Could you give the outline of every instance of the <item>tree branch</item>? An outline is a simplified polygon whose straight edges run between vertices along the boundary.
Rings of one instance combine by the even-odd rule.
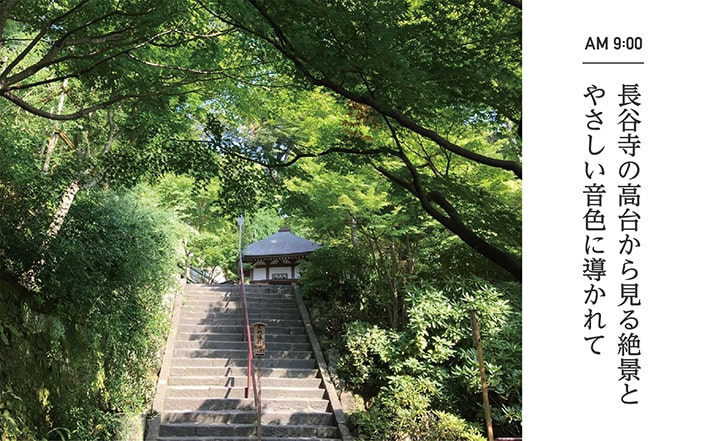
[[[83,0],[74,7],[57,17],[51,20],[46,24],[32,41],[23,50],[6,68],[0,76],[0,79],[6,77],[7,74],[23,60],[57,22],[72,14],[78,10],[89,1],[87,0]]]
[[[325,78],[314,80],[314,84],[328,88],[344,97],[356,102],[367,105],[374,109],[381,114],[390,117],[402,126],[434,142],[443,148],[465,158],[479,163],[513,172],[516,177],[521,179],[522,175],[522,168],[520,164],[516,162],[487,157],[471,151],[451,142],[434,131],[417,124],[397,110],[387,108],[381,103],[371,97],[353,93],[334,83],[330,79]]]
[[[478,253],[506,271],[516,280],[522,282],[522,266],[514,257],[484,240],[467,226],[460,215],[450,202],[438,192],[432,191],[427,193],[421,184],[418,172],[410,162],[405,161],[412,178],[412,183],[405,181],[379,165],[374,165],[375,169],[389,180],[404,188],[418,199],[423,209],[433,218],[459,237],[465,243]],[[436,207],[440,207],[443,212],[439,211]]]
[[[113,46],[91,52],[71,54],[58,58],[54,58],[58,52],[51,52],[55,49],[53,47],[41,60],[18,73],[7,78],[6,85],[6,90],[17,90],[30,88],[40,84],[55,82],[57,79],[50,79],[39,82],[28,84],[24,84],[13,87],[8,87],[9,85],[16,84],[32,76],[41,70],[51,66],[56,65],[69,60],[77,60],[101,56],[120,46]],[[99,65],[107,61],[115,58],[127,52],[128,51],[122,51],[98,60],[81,71],[73,72],[65,78],[75,77],[79,76],[90,71]],[[126,44],[123,46],[128,46],[130,50],[136,47],[131,44]]]
[[[350,154],[368,156],[391,154],[390,150],[385,148],[373,149],[360,149],[340,147],[332,147],[320,152],[312,153],[296,152],[294,157],[286,161],[273,163],[260,160],[234,150],[227,151],[228,153],[240,159],[254,163],[263,167],[275,169],[280,168],[285,168],[293,165],[301,159],[306,158],[316,158],[338,153],[345,154]],[[204,142],[211,143],[208,141],[186,141],[200,143]]]
[[[522,10],[522,5],[521,1],[517,0],[502,0],[503,2],[519,9],[520,10]]]
[[[518,281],[522,280],[522,270],[521,263],[516,261],[512,256],[487,242],[468,227],[453,205],[439,192],[435,191],[427,192],[423,185],[421,176],[416,167],[404,152],[396,133],[391,126],[393,138],[398,148],[394,155],[401,159],[411,177],[411,183],[405,181],[379,165],[373,165],[377,171],[384,175],[387,179],[406,189],[418,199],[423,209],[436,220],[455,234],[469,246],[488,259],[504,269]],[[443,212],[439,211],[436,206],[440,207]]]
[[[90,36],[69,40],[68,37],[93,23],[97,23],[117,13],[115,12],[107,14],[77,28],[68,31],[50,47],[41,59],[11,77],[7,78],[6,85],[18,83],[44,69],[71,59],[89,58],[103,55],[119,48],[129,48],[126,50],[122,50],[94,63],[86,71],[92,70],[92,68],[106,61],[143,46],[153,40],[167,34],[168,30],[148,37],[124,39],[125,34],[139,26],[138,24],[132,24],[123,29],[96,36]],[[120,42],[116,44],[110,44],[99,50],[90,51],[83,53],[77,53],[58,58],[55,57],[65,48],[92,45],[103,45],[112,42]],[[10,67],[2,74],[6,76],[10,71]]]
[[[101,155],[105,155],[109,152],[117,138],[122,134],[122,130],[118,129],[114,121],[114,115],[112,111],[108,111],[109,132],[109,136],[106,142],[104,147],[101,152]]]
[[[249,65],[243,66],[239,66],[235,68],[221,69],[213,69],[209,70],[197,69],[179,66],[162,64],[141,59],[129,52],[127,56],[137,62],[146,66],[189,73],[196,75],[214,75],[212,74],[222,75],[229,78],[236,78],[226,73],[229,71],[236,71],[250,67],[254,68],[261,64],[257,62],[254,62]]]
[[[169,95],[168,93],[158,92],[138,94],[122,95],[117,95],[100,103],[87,107],[73,113],[67,114],[58,114],[46,111],[36,107],[28,103],[19,97],[8,91],[0,91],[0,95],[12,102],[22,109],[34,115],[48,119],[58,121],[76,120],[92,113],[109,107],[118,102],[134,99],[153,97],[159,95]],[[189,91],[182,91],[170,95],[180,95],[189,93]]]
[[[293,44],[289,41],[284,32],[273,19],[256,0],[249,0],[253,6],[269,25],[275,34],[277,39],[275,40],[265,35],[256,35],[270,43],[286,58],[292,62],[299,72],[314,85],[324,87],[347,99],[369,106],[381,114],[390,117],[402,126],[436,143],[443,148],[465,158],[481,164],[510,171],[518,178],[522,178],[522,166],[518,162],[491,158],[471,151],[451,142],[434,131],[415,122],[401,112],[388,107],[371,96],[361,95],[350,91],[323,74],[318,78],[306,65],[304,60],[298,55]]]
[[[4,46],[5,41],[4,34],[5,27],[8,20],[11,14],[12,9],[19,3],[19,0],[0,0],[0,49]]]

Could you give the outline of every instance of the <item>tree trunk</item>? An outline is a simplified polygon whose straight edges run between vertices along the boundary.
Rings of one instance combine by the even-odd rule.
[[[64,191],[61,202],[55,213],[52,221],[46,233],[46,240],[42,248],[46,248],[48,240],[57,236],[72,205],[78,192],[81,188],[77,180],[73,180]]]
[[[359,244],[358,240],[357,231],[357,223],[354,216],[350,214],[350,226],[351,236],[352,246],[356,248],[357,248]]]
[[[411,183],[405,181],[381,166],[375,166],[376,170],[393,182],[405,189],[415,196],[420,203],[424,211],[456,235],[471,248],[505,270],[517,281],[521,283],[522,279],[522,265],[519,260],[483,239],[468,226],[452,204],[438,191],[427,192],[420,182],[420,177],[417,169],[404,154],[397,155],[403,160],[412,177]]]
[[[508,272],[516,281],[522,282],[522,264],[512,256],[487,242],[468,227],[450,202],[437,192],[430,192],[429,197],[444,210],[445,216],[429,204],[424,204],[424,210],[445,226],[473,249]]]
[[[51,223],[46,232],[45,238],[40,246],[40,253],[39,257],[23,275],[20,279],[21,284],[27,289],[31,291],[37,291],[39,287],[37,281],[40,274],[46,262],[46,252],[48,248],[50,240],[57,236],[72,205],[77,193],[81,188],[76,179],[68,185],[63,194],[61,202],[54,215]]]
[[[58,142],[59,136],[59,122],[57,121],[55,125],[55,129],[50,138],[49,143],[45,152],[46,153],[45,160],[43,167],[43,171],[45,174],[49,172],[51,157],[56,146]],[[68,87],[68,79],[65,79],[63,82],[56,113],[58,115],[62,113],[65,100],[67,85]]]

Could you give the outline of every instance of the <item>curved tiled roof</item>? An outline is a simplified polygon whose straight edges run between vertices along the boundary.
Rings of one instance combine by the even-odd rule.
[[[289,227],[282,227],[279,231],[261,240],[248,245],[243,252],[243,258],[248,258],[270,256],[308,254],[321,247],[321,245],[291,233]]]

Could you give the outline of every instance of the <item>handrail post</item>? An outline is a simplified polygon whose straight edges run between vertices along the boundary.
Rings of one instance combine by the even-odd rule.
[[[489,441],[494,441],[493,429],[488,392],[488,386],[484,362],[479,324],[477,317],[474,310],[470,308],[469,312],[473,334],[473,339],[476,347],[480,373],[482,390],[482,394],[485,414],[486,425]]]
[[[257,379],[252,381],[257,385],[255,402],[257,421],[257,441],[262,441],[262,422],[261,418],[262,414],[261,405],[261,380],[262,360],[265,350],[265,331],[266,325],[261,322],[253,323],[255,337],[254,346],[254,352],[257,359]]]
[[[250,328],[248,306],[245,286],[243,265],[242,256],[242,229],[244,222],[244,217],[240,216],[238,219],[238,228],[239,232],[238,237],[238,261],[241,297],[241,302],[243,306],[243,340],[247,339],[248,353],[248,360],[247,385],[245,391],[245,398],[249,398],[251,386],[254,388],[255,401],[257,401],[257,386],[251,380],[254,374],[253,369],[253,355],[252,340]],[[256,407],[258,403],[255,403]]]

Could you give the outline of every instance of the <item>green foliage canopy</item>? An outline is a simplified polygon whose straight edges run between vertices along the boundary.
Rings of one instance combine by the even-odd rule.
[[[252,159],[271,168],[294,164],[299,158],[340,154],[359,157],[351,162],[362,163],[413,196],[422,209],[475,250],[520,280],[521,273],[515,228],[508,236],[514,245],[496,242],[497,232],[476,223],[478,218],[516,214],[520,208],[505,209],[492,193],[481,191],[481,181],[488,173],[503,185],[516,191],[516,178],[521,176],[520,143],[515,130],[520,123],[520,46],[521,30],[520,9],[510,3],[490,0],[467,2],[408,2],[393,0],[373,4],[342,1],[314,2],[303,0],[282,4],[258,1],[223,2],[216,0],[202,3],[228,28],[253,38],[253,55],[270,66],[273,74],[262,81],[271,88],[285,86],[291,77],[304,88],[321,88],[339,99],[338,126],[334,140],[313,148],[303,136],[289,136],[272,144],[277,154]],[[254,116],[291,135],[296,135],[303,113],[295,120],[278,116]],[[468,218],[467,201],[480,215]],[[257,143],[257,152],[268,149],[266,144]]]

